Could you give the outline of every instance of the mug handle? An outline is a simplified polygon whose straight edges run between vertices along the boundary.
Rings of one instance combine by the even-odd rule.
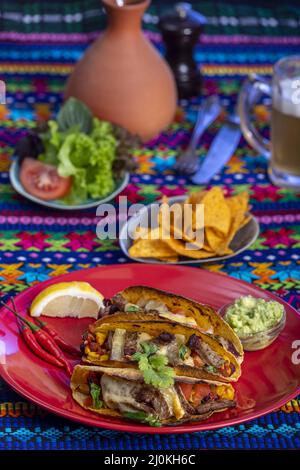
[[[255,150],[269,159],[271,156],[271,145],[270,141],[262,136],[257,130],[253,124],[250,117],[251,113],[251,109],[263,93],[271,96],[272,90],[270,82],[260,76],[252,73],[243,83],[238,99],[238,111],[242,133],[247,141]]]

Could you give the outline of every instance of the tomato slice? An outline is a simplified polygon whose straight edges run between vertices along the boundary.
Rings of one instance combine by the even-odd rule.
[[[197,384],[183,383],[183,382],[179,384],[182,392],[186,400],[190,402],[192,405],[197,406],[199,405],[202,399],[211,393],[210,385],[209,384],[201,383]]]
[[[93,402],[92,399],[91,395],[90,397],[89,395],[88,397],[84,399],[84,406],[89,407],[91,407]]]
[[[209,385],[204,383],[202,384],[195,384],[193,391],[193,398],[192,396],[194,406],[198,406],[203,398],[210,394],[211,390]]]
[[[66,178],[59,176],[56,167],[38,161],[30,157],[26,157],[21,164],[20,175],[20,181],[24,189],[30,194],[38,198],[45,200],[52,200],[61,198],[68,194],[71,188],[72,180],[70,176]]]
[[[186,400],[189,401],[191,397],[192,392],[194,384],[188,383],[183,383],[183,382],[179,384],[182,392]]]
[[[185,315],[185,311],[180,307],[175,307],[173,308],[172,309],[172,313],[175,314]]]

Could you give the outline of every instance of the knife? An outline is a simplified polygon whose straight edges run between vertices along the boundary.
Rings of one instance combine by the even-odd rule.
[[[238,115],[235,113],[228,117],[228,120],[218,132],[211,145],[204,161],[196,173],[190,178],[194,184],[203,184],[208,183],[213,176],[226,164],[234,152],[238,145],[241,137],[240,122]]]

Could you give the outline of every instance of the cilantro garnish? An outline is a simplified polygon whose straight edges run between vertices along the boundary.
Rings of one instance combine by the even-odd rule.
[[[136,352],[132,357],[132,359],[138,362],[139,369],[142,371],[145,383],[153,385],[156,388],[167,388],[171,387],[174,383],[174,379],[175,373],[173,368],[167,366],[168,362],[168,358],[160,354],[156,354],[157,350],[157,346],[153,343],[149,342],[142,342],[140,345],[142,349],[142,352]]]
[[[207,372],[212,373],[217,373],[218,371],[218,369],[214,366],[210,365],[206,365],[204,368]]]
[[[123,416],[126,418],[132,419],[138,421],[139,421],[145,424],[149,424],[150,426],[159,427],[161,426],[161,424],[158,417],[154,415],[150,414],[149,415],[146,413],[142,411],[131,411],[133,412],[127,411],[129,412],[123,412]]]
[[[181,360],[184,360],[187,353],[189,349],[188,348],[188,347],[183,344],[182,344],[179,349],[179,355]]]
[[[125,312],[138,312],[140,309],[140,307],[134,304],[129,304],[125,306]]]
[[[98,409],[102,408],[103,404],[102,400],[100,400],[101,389],[100,386],[93,382],[91,382],[90,385],[90,392],[93,402],[93,408]]]

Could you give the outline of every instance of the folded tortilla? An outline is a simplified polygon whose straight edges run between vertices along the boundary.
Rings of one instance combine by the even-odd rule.
[[[214,413],[235,407],[234,390],[230,384],[226,384],[216,381],[206,381],[184,376],[176,376],[174,385],[167,389],[158,389],[144,383],[142,372],[136,369],[116,368],[77,365],[74,369],[71,379],[71,389],[74,400],[84,408],[104,416],[137,420],[146,423],[150,421],[144,417],[154,419],[162,425],[176,425],[186,421],[197,421],[206,419]]]
[[[174,367],[178,374],[202,378],[204,373],[206,379],[217,379],[225,382],[236,381],[241,373],[241,368],[235,356],[222,347],[216,339],[194,327],[188,326],[169,320],[163,320],[159,317],[153,320],[151,315],[136,313],[117,313],[110,316],[106,316],[92,324],[84,337],[83,350],[84,348],[83,362],[101,366],[116,367],[127,367],[138,368],[138,362],[134,359],[134,354],[143,350],[142,346],[146,343],[154,345],[156,353],[166,357],[170,366]]]

